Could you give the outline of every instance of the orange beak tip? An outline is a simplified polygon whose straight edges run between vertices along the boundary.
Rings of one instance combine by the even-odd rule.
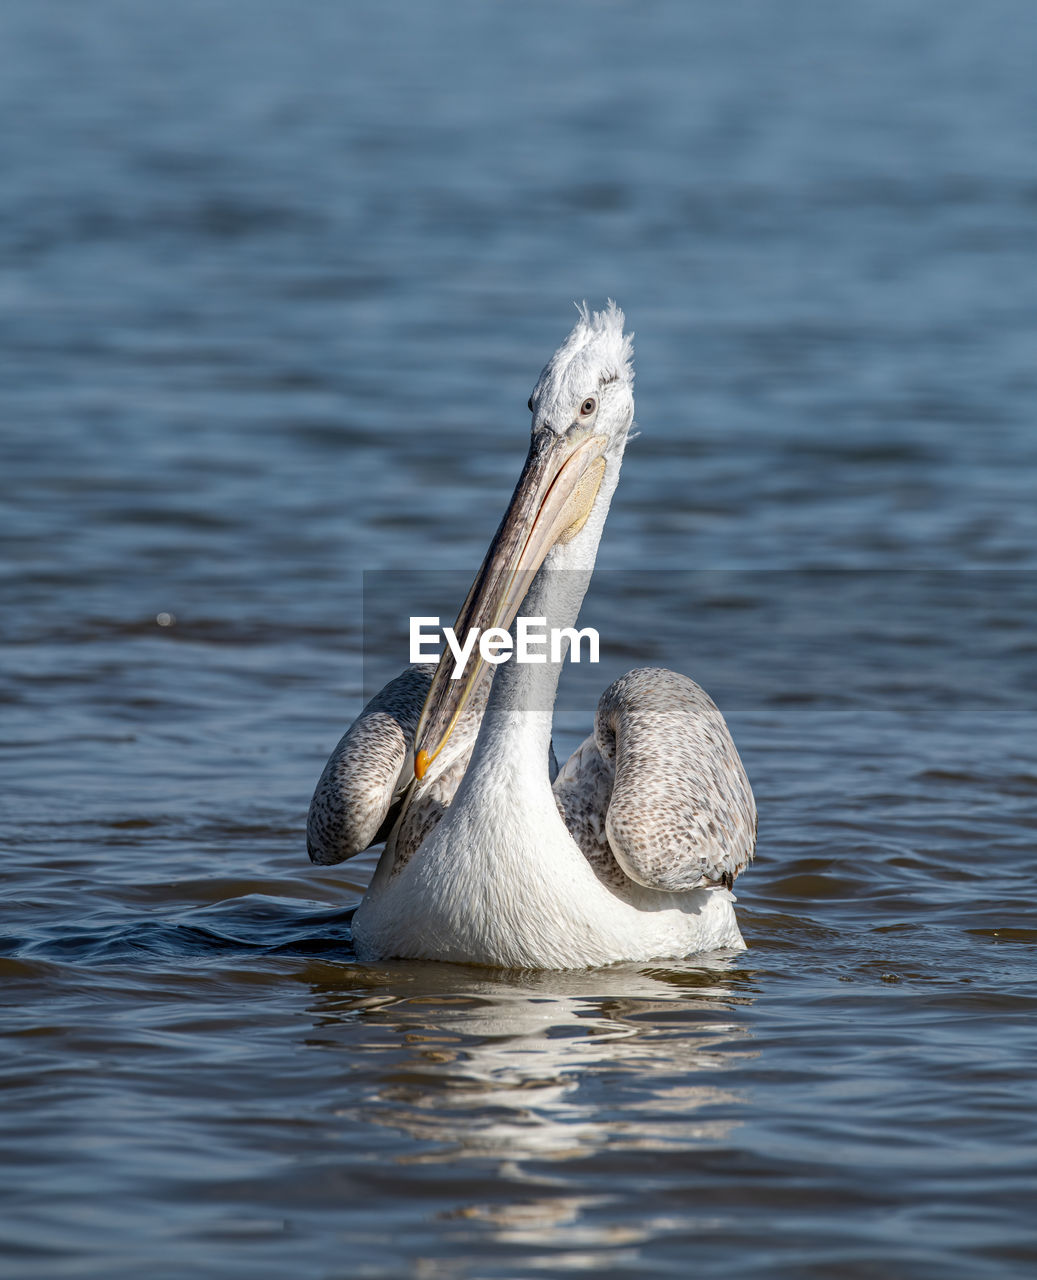
[[[415,775],[418,780],[422,780],[426,773],[430,763],[430,757],[427,751],[421,749],[417,754],[415,760],[414,769]]]

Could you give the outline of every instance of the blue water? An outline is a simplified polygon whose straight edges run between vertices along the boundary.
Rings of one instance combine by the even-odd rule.
[[[0,13],[0,838],[2,842],[0,1076],[0,1274],[16,1279],[445,1277],[467,1280],[536,1276],[1023,1277],[1034,1273],[1037,741],[1036,262],[1037,16],[1029,3],[590,3],[177,4],[10,0]],[[561,756],[588,732],[597,695],[614,673],[650,661],[688,672],[727,714],[761,809],[757,862],[737,883],[745,956],[578,974],[500,974],[454,966],[355,963],[348,922],[377,855],[326,870],[309,866],[302,829],[313,782],[364,693],[363,574],[476,568],[525,457],[528,391],[582,301],[613,296],[636,333],[638,439],[629,448],[583,620],[602,631],[603,665],[567,673],[555,720]]]

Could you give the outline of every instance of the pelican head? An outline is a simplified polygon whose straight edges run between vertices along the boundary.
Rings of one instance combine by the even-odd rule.
[[[533,415],[530,450],[509,506],[455,623],[455,634],[465,637],[472,629],[509,628],[541,565],[590,567],[616,482],[634,411],[632,336],[623,334],[624,314],[611,300],[604,311],[591,313],[584,305],[574,328],[543,369],[527,405]],[[438,666],[420,719],[415,740],[415,775],[421,779],[450,736],[484,670],[477,647],[460,677],[453,680],[453,662],[448,653]]]
[[[528,403],[533,416],[532,433],[534,441],[539,432],[546,430],[556,436],[592,430],[621,448],[633,418],[634,406],[633,394],[632,335],[623,334],[624,315],[611,300],[606,311],[591,313],[583,306],[578,322],[542,371]]]

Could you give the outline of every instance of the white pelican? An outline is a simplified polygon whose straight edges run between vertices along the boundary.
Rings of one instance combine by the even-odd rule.
[[[313,862],[335,864],[386,838],[385,849],[352,925],[358,958],[422,958],[514,968],[570,969],[743,947],[729,887],[754,853],[757,810],[747,778],[722,715],[703,690],[686,676],[660,669],[636,669],[614,683],[599,700],[593,732],[556,775],[550,738],[560,664],[504,662],[492,673],[476,650],[458,681],[449,651],[433,673],[415,666],[390,683],[369,703],[336,747],[316,788],[308,818],[308,849]],[[531,448],[512,499],[454,627],[459,638],[472,628],[509,627],[519,611],[556,629],[574,626],[590,577],[634,414],[632,339],[623,333],[623,314],[612,302],[601,314],[582,309],[577,324],[542,372],[528,404],[533,416]]]

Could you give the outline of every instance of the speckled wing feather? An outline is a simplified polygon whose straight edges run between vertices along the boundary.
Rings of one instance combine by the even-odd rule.
[[[307,826],[307,848],[312,861],[325,866],[344,861],[383,839],[388,841],[396,873],[402,868],[448,809],[470,761],[487,702],[492,667],[474,689],[467,706],[433,768],[419,784],[415,782],[411,764],[415,732],[435,668],[416,665],[389,683],[367,704],[331,754],[311,800]],[[548,769],[553,782],[558,770],[552,743],[549,747]]]
[[[488,674],[477,686],[445,745],[422,780],[413,783],[404,801],[397,824],[386,843],[393,856],[393,873],[398,874],[438,823],[451,804],[469,764],[486,705],[489,682]]]
[[[356,855],[385,835],[412,774],[409,765],[418,720],[431,680],[433,667],[417,665],[387,684],[365,707],[335,748],[320,778],[310,805],[307,827],[307,845],[311,861],[324,865],[334,864]]]
[[[730,884],[753,856],[757,825],[756,808],[750,785],[724,719],[708,695],[688,677],[667,670],[646,668],[633,670],[609,687],[599,700],[593,737],[586,740],[562,769],[554,788],[559,809],[574,839],[605,881],[615,883],[624,876],[644,886],[662,891],[683,892],[704,884]]]

